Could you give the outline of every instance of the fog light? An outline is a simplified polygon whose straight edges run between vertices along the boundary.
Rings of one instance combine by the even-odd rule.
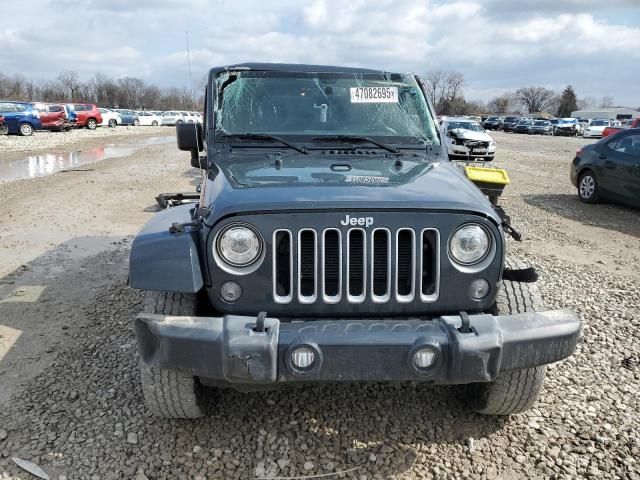
[[[313,363],[315,359],[315,354],[314,350],[308,347],[303,346],[295,349],[291,354],[291,362],[296,368],[303,369],[309,368]]]
[[[436,357],[436,353],[432,349],[428,348],[424,348],[415,352],[413,360],[416,367],[420,369],[426,369],[430,367],[435,363]]]
[[[471,284],[469,288],[469,295],[472,299],[476,300],[480,300],[484,298],[488,295],[490,289],[489,285],[487,281],[483,279],[475,279]]]
[[[238,283],[231,281],[223,283],[220,289],[220,294],[223,299],[228,303],[232,303],[236,301],[240,298],[242,294],[242,289]]]

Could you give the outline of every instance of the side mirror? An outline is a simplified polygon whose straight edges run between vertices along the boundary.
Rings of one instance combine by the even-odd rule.
[[[197,123],[181,123],[176,125],[177,142],[178,149],[191,152],[191,162],[192,166],[199,168],[200,164],[199,152],[203,151],[204,147],[203,140],[203,129],[201,124]]]

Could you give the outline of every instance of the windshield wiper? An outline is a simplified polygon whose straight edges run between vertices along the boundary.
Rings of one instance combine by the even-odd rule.
[[[373,144],[379,147],[392,153],[399,154],[401,153],[400,150],[373,139],[369,137],[364,136],[352,135],[330,135],[326,136],[313,138],[313,141],[341,141],[357,143],[361,143],[365,142]]]
[[[247,139],[264,140],[271,140],[276,141],[286,146],[299,152],[304,154],[308,154],[306,148],[289,142],[279,137],[268,134],[254,133],[239,133],[237,134],[224,134],[223,136],[226,138]]]

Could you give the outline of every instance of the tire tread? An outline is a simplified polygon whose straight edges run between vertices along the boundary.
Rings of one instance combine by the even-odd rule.
[[[499,415],[509,415],[527,410],[535,403],[541,391],[546,373],[546,365],[527,369],[501,372],[493,382],[471,384],[467,386],[467,397],[475,411],[482,414]],[[543,309],[543,301],[540,292],[535,283],[528,283],[503,280],[500,284],[499,290],[496,300],[496,313],[506,315],[531,311],[539,311]],[[505,268],[518,269],[526,268],[527,264],[519,259],[507,257],[505,264]]]
[[[151,366],[140,362],[141,383],[146,405],[155,415],[170,418],[197,418],[205,415],[208,405],[208,396],[206,391],[192,375],[183,372]],[[172,292],[150,292],[146,293],[144,312],[168,315],[191,315],[195,314],[196,304],[195,295],[191,295]]]

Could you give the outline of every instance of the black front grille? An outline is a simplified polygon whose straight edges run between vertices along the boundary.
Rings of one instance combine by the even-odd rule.
[[[341,286],[340,283],[341,257],[340,232],[337,230],[327,230],[324,235],[323,262],[324,284],[324,292],[327,297],[335,297],[339,295]]]
[[[300,232],[299,251],[299,271],[300,293],[300,297],[315,297],[316,293],[316,233],[312,230],[304,230]]]
[[[383,297],[387,296],[389,292],[390,270],[389,248],[390,244],[389,231],[385,230],[377,230],[373,232],[373,243],[372,254],[373,260],[372,264],[373,270],[372,276],[373,282],[372,287],[374,297]]]
[[[352,230],[349,232],[348,245],[348,252],[349,260],[348,265],[349,269],[348,280],[348,287],[349,295],[353,297],[364,296],[364,291],[365,281],[364,277],[365,273],[364,250],[365,246],[364,239],[364,232],[361,230]]]
[[[305,305],[319,301],[326,303],[362,303],[368,298],[379,304],[393,301],[404,303],[416,301],[431,302],[437,300],[439,280],[439,235],[436,229],[427,229],[420,232],[410,228],[402,228],[392,231],[385,228],[378,228],[371,231],[360,228],[354,228],[344,231],[332,228],[319,232],[306,227],[296,232],[281,229],[274,232],[273,265],[273,296],[277,303],[289,303],[295,300]]]
[[[397,287],[397,292],[399,296],[407,296],[412,294],[414,282],[414,261],[415,255],[413,241],[413,230],[403,229],[398,231],[397,242],[397,273],[396,277]]]

